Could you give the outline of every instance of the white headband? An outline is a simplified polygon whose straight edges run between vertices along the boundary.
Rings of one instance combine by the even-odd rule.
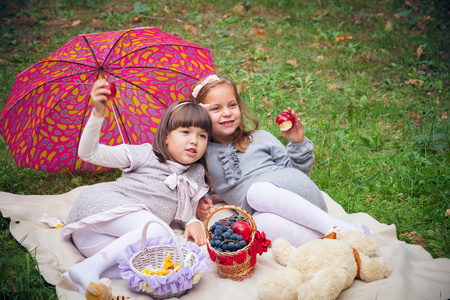
[[[210,104],[194,103],[195,102],[185,101],[187,102],[183,102],[178,104],[174,107],[172,111],[173,111],[177,108],[186,104],[196,104],[206,109],[207,110],[209,110]]]
[[[203,87],[207,84],[212,82],[220,80],[218,76],[216,75],[210,75],[204,79],[204,81],[197,85],[192,92],[192,96],[195,98],[197,98],[198,94]]]

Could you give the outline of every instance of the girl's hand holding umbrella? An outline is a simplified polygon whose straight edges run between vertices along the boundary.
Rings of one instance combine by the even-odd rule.
[[[115,95],[115,88],[114,84],[111,84],[114,86],[114,90],[111,88],[109,83],[104,79],[98,79],[94,84],[90,94],[95,108],[94,113],[93,113],[95,117],[100,118],[104,117],[107,103],[109,99],[110,100],[114,99]]]

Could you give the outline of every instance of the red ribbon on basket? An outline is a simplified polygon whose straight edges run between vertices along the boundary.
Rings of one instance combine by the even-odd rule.
[[[250,266],[256,265],[256,255],[258,254],[262,255],[263,252],[267,252],[270,245],[271,241],[267,239],[265,233],[257,231],[254,239],[248,252],[251,257],[251,262]],[[247,252],[242,252],[234,257],[224,256],[220,256],[218,257],[216,253],[212,250],[208,244],[207,249],[209,254],[212,261],[216,261],[218,258],[219,263],[223,265],[232,265],[234,261],[239,264],[243,263],[247,256]],[[251,242],[251,237],[250,235],[246,242]]]
[[[256,264],[256,254],[262,255],[263,252],[267,252],[269,247],[271,243],[271,241],[267,239],[265,234],[266,233],[257,231],[255,235],[254,242],[253,242],[249,251],[249,255],[252,257],[250,266],[252,266]]]

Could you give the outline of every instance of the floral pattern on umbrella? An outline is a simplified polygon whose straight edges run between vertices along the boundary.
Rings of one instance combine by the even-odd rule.
[[[165,33],[155,28],[137,28],[128,30],[79,35],[49,56],[19,74],[0,117],[0,133],[8,144],[16,162],[20,166],[55,172],[82,170],[97,168],[79,159],[77,153],[79,138],[92,109],[92,104],[89,93],[95,81],[100,77],[115,83],[117,90],[116,99],[109,104],[100,138],[101,143],[116,145],[121,143],[136,144],[151,142],[161,117],[167,107],[173,102],[188,98],[192,85],[202,78],[215,73],[210,50]],[[114,111],[117,115],[118,123],[115,119]],[[124,133],[122,138],[120,131]]]

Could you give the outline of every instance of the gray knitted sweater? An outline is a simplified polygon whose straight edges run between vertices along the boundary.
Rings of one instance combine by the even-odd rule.
[[[291,191],[303,197],[323,210],[327,211],[326,205],[320,190],[310,178],[314,157],[313,151],[314,147],[313,143],[308,139],[300,143],[289,143],[286,148],[280,141],[267,131],[260,130],[252,133],[253,141],[249,146],[245,153],[240,152],[230,143],[208,143],[207,156],[208,170],[210,174],[214,191],[226,202],[243,208],[250,213],[254,212],[246,200],[246,193],[252,184],[258,182],[270,182],[277,186]]]

